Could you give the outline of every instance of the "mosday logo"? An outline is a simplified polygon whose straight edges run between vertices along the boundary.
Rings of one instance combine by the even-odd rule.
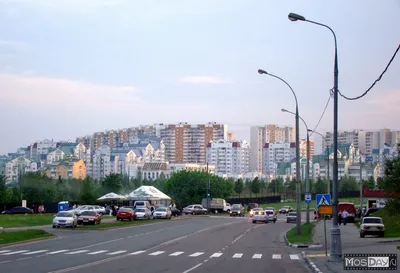
[[[365,270],[369,269],[380,270],[397,270],[397,254],[344,254],[344,270]]]

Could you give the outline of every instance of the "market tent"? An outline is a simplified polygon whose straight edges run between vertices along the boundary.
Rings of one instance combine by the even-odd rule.
[[[128,200],[139,201],[139,200],[154,201],[150,203],[154,203],[161,204],[163,203],[167,203],[171,201],[171,198],[156,188],[152,186],[141,186],[126,196]]]
[[[126,198],[126,197],[112,192],[110,193],[109,193],[97,199],[99,201],[104,201],[121,200],[125,200]]]

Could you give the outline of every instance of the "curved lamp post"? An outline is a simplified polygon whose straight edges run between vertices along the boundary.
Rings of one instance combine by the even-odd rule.
[[[327,193],[330,194],[330,165],[329,158],[330,154],[329,149],[329,145],[326,139],[321,133],[314,131],[310,129],[308,131],[312,134],[314,133],[322,137],[326,144],[327,162]]]
[[[305,17],[294,13],[290,13],[287,18],[292,21],[302,21],[314,24],[329,29],[333,35],[334,39],[334,84],[333,88],[334,104],[334,114],[333,137],[333,147],[334,151],[333,166],[333,205],[333,225],[331,229],[331,235],[330,258],[333,261],[342,261],[342,255],[341,234],[338,222],[338,209],[337,211],[338,203],[338,149],[338,72],[338,63],[337,44],[337,40],[335,32],[329,26],[313,21],[305,19]]]
[[[296,105],[296,111],[295,115],[296,123],[296,209],[297,213],[296,222],[296,229],[298,234],[300,235],[301,233],[301,212],[300,199],[301,201],[300,183],[301,179],[300,178],[300,159],[299,138],[299,115],[298,102],[297,97],[293,89],[286,81],[279,77],[275,75],[269,73],[264,70],[260,69],[258,71],[259,74],[264,74],[278,79],[287,85],[293,94],[295,99]]]
[[[307,157],[306,155],[307,160],[306,165],[306,192],[309,193],[310,191],[310,176],[309,172],[310,168],[310,146],[309,131],[310,131],[308,126],[304,119],[300,116],[298,117],[301,119],[305,126],[307,131],[307,144],[306,149]],[[306,223],[310,224],[310,203],[307,203],[306,206]],[[285,109],[281,109],[282,112],[286,112],[295,115],[295,113]]]

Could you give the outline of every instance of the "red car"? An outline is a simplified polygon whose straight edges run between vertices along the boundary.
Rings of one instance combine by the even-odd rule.
[[[116,217],[117,221],[120,220],[127,220],[131,221],[136,219],[136,215],[134,210],[130,208],[122,207],[118,210],[117,216]]]
[[[93,225],[101,224],[101,222],[102,216],[96,212],[94,211],[83,211],[79,217],[77,223],[78,225],[83,224],[95,224]]]

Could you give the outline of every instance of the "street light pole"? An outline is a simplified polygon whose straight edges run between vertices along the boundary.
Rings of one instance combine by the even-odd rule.
[[[306,128],[307,133],[306,154],[307,161],[306,164],[306,173],[305,171],[306,179],[306,192],[308,193],[310,190],[310,177],[309,173],[310,167],[310,148],[309,131],[308,126],[304,119],[300,116],[299,115],[299,119],[301,119],[304,124]],[[308,202],[306,205],[306,223],[309,224],[310,222],[310,205]],[[282,112],[286,112],[295,115],[295,113],[285,109],[281,109]]]
[[[338,67],[337,38],[335,32],[328,26],[314,21],[306,20],[304,16],[298,15],[299,14],[290,13],[288,16],[289,20],[294,21],[302,21],[307,22],[324,27],[330,30],[333,35],[334,39],[334,82],[333,89],[334,107],[333,130],[333,147],[334,151],[333,174],[333,195],[332,193],[333,201],[333,225],[330,232],[331,236],[330,257],[332,261],[338,262],[342,260],[342,255],[341,234],[340,229],[338,223],[338,160],[338,74],[339,76]]]
[[[301,182],[300,173],[300,149],[299,144],[300,146],[299,127],[299,110],[297,97],[293,89],[286,81],[279,77],[275,75],[269,73],[264,70],[260,69],[258,71],[259,74],[264,74],[278,79],[287,85],[290,89],[294,96],[296,104],[296,112],[295,116],[296,124],[296,210],[297,214],[296,221],[296,228],[297,234],[301,235],[301,207],[300,200],[301,202],[300,180]]]

